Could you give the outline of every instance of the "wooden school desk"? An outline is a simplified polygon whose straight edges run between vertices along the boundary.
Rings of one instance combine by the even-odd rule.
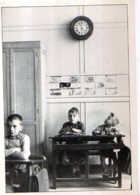
[[[98,180],[105,181],[105,180],[112,181],[118,181],[118,187],[121,188],[122,184],[122,180],[120,162],[120,158],[119,153],[120,149],[124,146],[122,139],[123,136],[124,138],[124,135],[98,135],[94,136],[84,135],[76,136],[78,135],[67,135],[63,136],[57,135],[59,136],[49,137],[50,138],[52,142],[52,157],[53,177],[53,189],[56,189],[56,181],[66,181],[83,180],[86,182],[91,179],[93,180],[100,181]],[[106,178],[90,178],[89,175],[89,151],[94,151],[101,150],[104,149],[117,149],[118,153],[118,174],[116,177]],[[56,168],[57,155],[63,151],[76,151],[74,150],[83,151],[85,152],[85,177],[75,178],[57,178],[56,171],[57,171]],[[117,142],[115,143],[98,143],[97,141],[107,142],[111,140],[116,137]],[[70,142],[68,141],[74,141],[74,144],[66,144],[66,142]],[[76,140],[82,142],[82,144],[80,143],[75,144],[75,142]]]
[[[26,165],[26,174],[23,176],[26,177],[28,185],[27,189],[28,188],[27,190],[26,188],[27,192],[32,192],[33,189],[32,189],[30,185],[32,176],[35,174],[34,171],[34,166],[32,165],[39,165],[42,170],[44,166],[44,163],[46,160],[45,156],[42,155],[36,156],[31,155],[29,158],[30,159],[25,160],[17,159],[7,159],[5,160],[6,166],[12,166],[14,170],[14,167],[17,165]],[[13,182],[13,177],[11,176],[10,175],[11,179],[11,185],[12,187],[14,183]]]

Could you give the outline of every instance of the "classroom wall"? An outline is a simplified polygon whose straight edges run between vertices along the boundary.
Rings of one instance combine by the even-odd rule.
[[[74,74],[81,73],[85,72],[89,74],[93,73],[96,74],[128,74],[128,53],[127,30],[127,6],[123,5],[111,6],[73,6],[51,7],[39,7],[10,8],[2,9],[3,36],[3,41],[30,41],[39,40],[43,42],[48,52],[48,57],[46,63],[47,68],[46,75],[70,74]],[[85,15],[93,20],[94,26],[94,30],[93,35],[89,39],[84,42],[75,40],[71,35],[69,28],[70,23],[77,15]]]
[[[126,136],[124,139],[125,143],[130,147],[130,124],[129,87],[129,58],[128,54],[129,49],[128,36],[128,30],[127,5],[105,5],[99,6],[90,5],[86,6],[66,6],[44,7],[33,7],[11,8],[6,8],[2,9],[3,37],[3,42],[14,41],[42,41],[47,51],[46,70],[45,74],[46,78],[46,85],[42,87],[46,90],[47,113],[46,118],[46,133],[44,142],[47,149],[46,152],[50,160],[51,152],[51,143],[48,138],[51,136],[56,135],[66,120],[67,122],[67,113],[70,108],[74,106],[78,107],[80,111],[80,119],[85,123],[86,129],[86,134],[90,134],[95,127],[103,123],[105,118],[109,115],[110,112],[114,112],[120,121],[118,128],[123,131]],[[94,24],[94,30],[92,35],[87,41],[80,41],[73,38],[70,32],[70,23],[77,15],[84,15],[90,18]],[[71,88],[64,89],[59,87],[61,82],[71,82]],[[95,163],[98,163],[98,160],[94,159]]]

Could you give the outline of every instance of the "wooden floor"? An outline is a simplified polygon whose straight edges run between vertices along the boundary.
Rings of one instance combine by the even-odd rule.
[[[127,174],[122,174],[122,188],[118,188],[118,184],[113,182],[114,181],[109,181],[103,182],[100,181],[96,182],[91,180],[87,183],[86,183],[83,181],[75,181],[77,182],[59,181],[57,183],[57,187],[56,189],[52,189],[52,179],[50,174],[49,179],[49,184],[50,188],[49,191],[52,192],[61,192],[80,191],[97,191],[104,190],[108,191],[119,190],[117,191],[124,190],[130,190],[131,188],[131,176]],[[92,177],[99,177],[102,176],[97,174]]]

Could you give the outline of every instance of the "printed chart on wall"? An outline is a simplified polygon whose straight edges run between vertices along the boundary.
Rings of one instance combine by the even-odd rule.
[[[3,61],[1,65],[3,70],[2,74],[3,80],[2,84],[4,98],[2,114],[3,116],[5,145],[4,146],[4,166],[3,175],[5,175],[4,185],[2,186],[3,194],[10,193],[17,193],[45,192],[48,194],[66,194],[68,193],[90,195],[103,194],[137,194],[138,187],[137,178],[137,147],[136,94],[135,88],[136,84],[135,66],[134,13],[134,4],[133,0],[107,0],[99,1],[91,0],[67,1],[61,0],[59,1],[54,0],[50,1],[38,2],[40,1],[25,3],[4,1],[1,7],[1,11],[2,55]]]

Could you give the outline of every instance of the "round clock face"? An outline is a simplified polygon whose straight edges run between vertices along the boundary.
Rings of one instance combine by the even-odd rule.
[[[72,35],[76,38],[80,40],[85,40],[90,37],[93,31],[93,24],[92,22],[88,17],[84,16],[79,16],[75,18],[74,18],[72,22],[71,23],[70,28]]]
[[[86,35],[89,31],[90,28],[88,23],[86,22],[88,21],[80,20],[76,22],[74,26],[74,30],[76,34],[81,36]]]

